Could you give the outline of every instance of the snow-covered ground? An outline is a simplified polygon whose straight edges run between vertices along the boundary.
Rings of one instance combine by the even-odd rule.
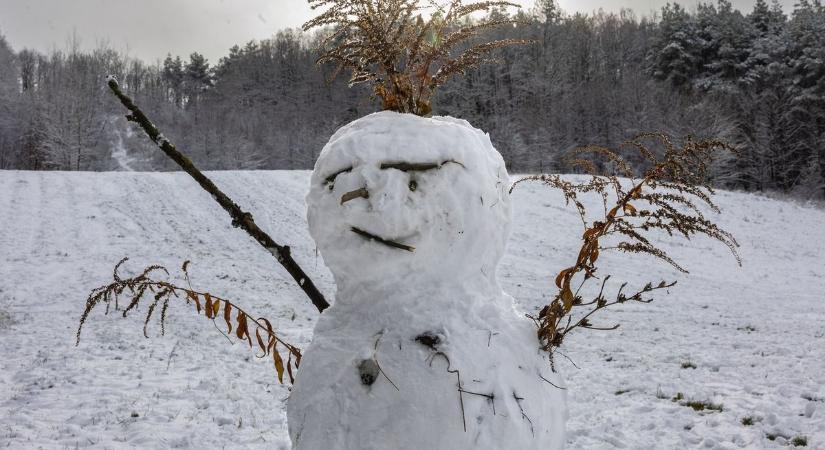
[[[231,227],[224,212],[185,175],[152,173],[37,173],[0,171],[0,448],[290,448],[284,416],[288,388],[278,384],[269,360],[257,360],[246,347],[228,344],[215,327],[180,304],[170,307],[166,337],[143,338],[139,314],[126,319],[96,311],[87,324],[80,347],[74,347],[74,335],[87,291],[109,282],[112,266],[125,255],[131,258],[125,270],[136,270],[155,262],[177,268],[183,260],[191,259],[194,286],[237,301],[248,310],[270,318],[285,338],[305,348],[318,314],[275,261],[242,232]],[[650,305],[623,305],[595,322],[623,324],[619,331],[571,334],[559,364],[569,386],[568,448],[788,448],[793,437],[806,437],[808,448],[825,447],[825,211],[742,193],[721,192],[717,199],[725,213],[718,220],[740,240],[744,266],[740,269],[722,246],[704,239],[670,246],[672,255],[692,272],[683,276],[644,256],[604,255],[602,269],[636,285],[665,278],[680,283]],[[515,228],[499,275],[505,290],[518,300],[525,312],[535,312],[553,291],[552,276],[573,258],[581,231],[578,216],[545,187],[524,184],[514,192]],[[330,298],[333,294],[331,278],[307,233],[303,199],[308,186],[308,172],[223,172],[211,174],[219,186],[254,214],[256,221],[280,242],[291,245],[295,256]],[[688,399],[722,405],[722,411],[698,411],[683,405]],[[680,392],[685,400],[671,401]],[[149,333],[160,334],[156,324]]]

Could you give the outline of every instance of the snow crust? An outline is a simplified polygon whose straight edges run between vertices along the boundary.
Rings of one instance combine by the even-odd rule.
[[[294,449],[557,449],[563,445],[566,414],[565,392],[560,374],[552,372],[547,357],[538,351],[534,325],[515,310],[512,298],[503,293],[495,276],[510,233],[512,215],[507,172],[501,155],[494,149],[487,135],[464,121],[446,117],[425,118],[383,111],[355,121],[336,132],[318,157],[307,198],[309,229],[338,286],[334,305],[320,317],[288,403],[288,423]],[[414,252],[396,248],[352,231],[353,226],[381,239],[414,247]],[[360,375],[375,362],[380,370],[376,380],[365,383]],[[347,193],[364,190],[369,194],[351,199]]]

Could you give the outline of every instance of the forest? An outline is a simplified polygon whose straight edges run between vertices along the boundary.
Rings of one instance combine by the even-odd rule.
[[[532,40],[532,44],[500,48],[494,56],[501,63],[482,65],[440,88],[433,104],[433,114],[459,117],[488,132],[512,172],[570,172],[563,156],[578,146],[593,144],[614,147],[642,132],[664,132],[678,139],[689,137],[723,139],[739,149],[737,154],[716,162],[712,174],[715,186],[752,191],[784,193],[803,200],[825,199],[825,9],[819,0],[800,0],[793,10],[784,12],[777,2],[757,1],[751,11],[738,11],[726,0],[686,8],[673,2],[651,17],[639,17],[632,11],[565,14],[553,0],[540,0],[534,7],[514,12],[499,10],[474,20],[499,20],[510,14],[519,22],[514,26],[487,32],[478,39],[514,38]],[[293,29],[278,31],[272,38],[234,46],[215,63],[195,51],[186,57],[167,55],[150,64],[104,46],[85,52],[76,42],[46,54],[27,49],[15,50],[0,33],[0,169],[90,171],[175,169],[140,131],[125,120],[123,110],[105,87],[106,75],[113,74],[170,139],[204,169],[310,169],[322,147],[337,127],[381,108],[360,85],[350,89],[345,76],[335,77],[335,67],[316,65],[318,44],[329,30],[315,33]]]

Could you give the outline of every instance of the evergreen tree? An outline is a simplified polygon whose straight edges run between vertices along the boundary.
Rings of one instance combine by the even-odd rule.
[[[183,72],[183,78],[182,82],[187,104],[192,104],[197,103],[200,99],[202,93],[207,89],[212,86],[212,78],[208,62],[204,56],[196,52],[190,54],[190,59]]]
[[[698,35],[699,30],[695,19],[682,7],[677,3],[672,4],[668,3],[662,10],[662,16],[659,26],[659,32],[651,51],[653,75],[657,79],[669,81],[674,87],[690,88],[691,81],[695,79],[701,68],[703,63],[701,52],[702,48],[701,41]]]
[[[184,75],[182,59],[178,56],[174,60],[169,53],[163,63],[162,78],[166,87],[167,99],[174,102],[175,106],[182,106],[184,93],[183,90]]]

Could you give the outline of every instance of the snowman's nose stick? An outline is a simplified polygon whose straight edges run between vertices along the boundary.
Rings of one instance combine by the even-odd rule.
[[[362,187],[362,188],[352,191],[346,193],[342,196],[341,201],[341,205],[351,200],[358,198],[362,198],[369,199],[369,193],[366,188],[367,187]]]

